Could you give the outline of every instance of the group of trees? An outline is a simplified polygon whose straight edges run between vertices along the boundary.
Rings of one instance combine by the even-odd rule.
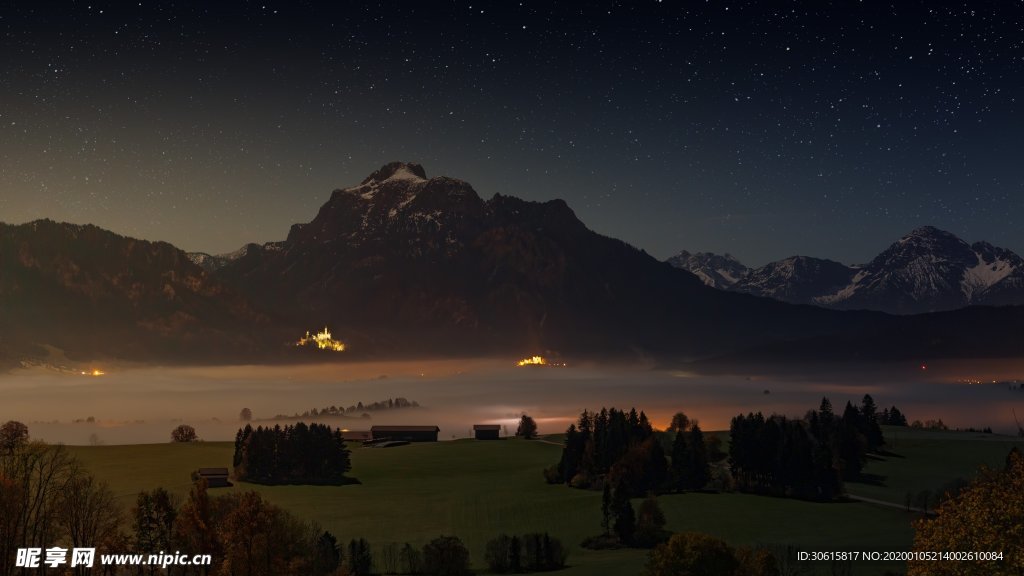
[[[722,576],[779,576],[781,572],[777,557],[769,550],[762,548],[733,547],[722,540],[706,534],[697,532],[681,532],[673,535],[664,543],[657,546],[649,555],[645,576],[713,575]]]
[[[502,534],[486,543],[485,559],[490,572],[500,574],[549,571],[564,568],[567,552],[560,541],[546,533],[533,533],[520,536]]]
[[[334,416],[343,416],[369,412],[408,408],[415,408],[420,406],[417,401],[411,401],[403,397],[397,397],[365,404],[361,401],[356,404],[347,407],[334,405],[320,408],[312,408],[301,413],[297,412],[290,416],[282,414],[275,415],[273,419],[277,420],[303,418]],[[251,419],[251,410],[247,419],[242,414],[240,419],[244,421]]]
[[[689,420],[681,411],[673,417],[671,429],[675,429],[675,437],[672,443],[670,477],[671,486],[675,491],[698,490],[704,488],[711,476],[709,451],[706,440],[697,422]]]
[[[286,511],[267,501],[257,492],[230,493],[214,498],[208,496],[205,479],[200,479],[193,486],[187,500],[181,506],[163,487],[140,493],[131,512],[132,537],[124,539],[120,552],[131,549],[141,552],[179,550],[189,555],[208,554],[213,558],[210,566],[185,566],[168,568],[168,573],[181,575],[236,574],[252,576],[274,576],[288,574],[300,574],[312,576],[331,576],[339,573],[339,569],[352,576],[363,576],[373,573],[369,543],[362,539],[352,539],[347,546],[340,543],[334,535],[315,524],[301,521]]]
[[[600,412],[583,411],[576,424],[571,424],[566,433],[565,443],[559,464],[544,473],[550,483],[565,482],[574,487],[595,488],[609,482],[626,486],[629,491],[643,494],[664,482],[668,473],[668,466],[664,451],[654,435],[653,429],[644,413],[633,409],[628,412],[602,408]]]
[[[368,547],[364,558],[368,566],[375,566],[376,573],[451,576],[471,576],[469,551],[461,540],[454,536],[438,536],[420,548],[407,542],[402,545],[391,543],[383,546],[375,556],[370,554]],[[349,569],[349,575],[365,574],[365,572],[354,572]]]
[[[648,496],[641,504],[639,510],[635,512],[626,490],[612,489],[606,483],[602,499],[602,535],[586,539],[582,546],[595,549],[626,546],[650,548],[666,540],[670,534],[664,529],[666,518],[653,494]]]
[[[72,546],[97,548],[97,553],[114,549],[119,545],[121,514],[114,495],[109,488],[84,470],[62,445],[52,446],[30,439],[27,426],[12,420],[0,427],[0,576],[10,576],[21,569],[15,566],[17,549],[48,548],[59,542],[65,542]],[[76,576],[85,573],[77,567]]]
[[[346,482],[345,473],[350,470],[350,454],[340,431],[325,425],[313,423],[309,425],[300,422],[294,425],[253,428],[248,424],[236,434],[233,462],[235,475],[238,479],[261,484],[341,484]]]
[[[878,423],[882,425],[897,426],[908,426],[906,416],[894,406],[883,410],[879,416]]]
[[[848,401],[842,416],[834,415],[829,398],[823,398],[819,410],[810,410],[802,421],[775,415],[766,418],[760,413],[735,416],[730,427],[730,452],[731,470],[738,487],[742,490],[820,500],[831,500],[842,492],[842,480],[855,478],[861,474],[867,452],[878,450],[884,443],[874,402],[870,395],[866,395],[859,410]]]
[[[1008,456],[1003,469],[983,469],[981,474],[955,495],[939,505],[934,518],[922,518],[916,522],[913,549],[917,551],[979,551],[999,553],[999,558],[944,562],[924,561],[913,561],[908,564],[908,576],[964,576],[1015,575],[1024,573],[1024,457],[1015,447]]]
[[[700,490],[705,487],[711,478],[711,462],[724,458],[716,438],[706,438],[696,421],[692,421],[681,412],[674,416],[668,431],[675,434],[671,444],[671,462],[666,455],[663,443],[668,441],[670,434],[655,433],[644,412],[603,409],[599,412],[584,411],[576,422],[566,431],[565,446],[559,463],[544,472],[549,483],[564,483],[581,488],[599,488],[606,484],[632,497],[641,497],[651,493],[670,491]]]
[[[353,539],[346,545],[314,523],[304,522],[266,500],[257,492],[230,493],[214,498],[208,496],[205,480],[201,479],[194,484],[187,500],[181,506],[163,487],[140,493],[131,512],[131,535],[118,535],[107,549],[121,553],[133,549],[138,551],[179,550],[188,554],[209,554],[213,558],[210,566],[185,566],[168,568],[168,574],[181,575],[231,574],[253,576],[275,576],[293,574],[308,576],[365,576],[378,573],[465,576],[471,574],[469,551],[457,537],[447,536],[435,538],[422,547],[388,545],[376,559],[370,544],[363,538]]]

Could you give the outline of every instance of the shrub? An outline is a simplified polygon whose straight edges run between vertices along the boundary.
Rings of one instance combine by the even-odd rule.
[[[440,536],[427,543],[423,549],[423,569],[426,574],[438,576],[467,576],[472,574],[469,567],[469,551],[458,537],[450,536]]]

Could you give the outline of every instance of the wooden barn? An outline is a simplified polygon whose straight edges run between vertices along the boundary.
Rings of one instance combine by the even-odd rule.
[[[439,427],[435,426],[388,426],[372,426],[370,431],[373,440],[376,441],[382,439],[397,441],[420,442],[434,442],[438,441]]]
[[[200,477],[206,479],[208,488],[229,487],[233,485],[228,479],[228,468],[200,468],[196,471],[192,473],[192,480],[197,482]]]
[[[345,441],[362,442],[368,441],[372,439],[372,432],[365,430],[342,430],[342,436]]]
[[[477,424],[473,426],[474,436],[476,440],[496,440],[500,438],[500,434],[501,426],[496,424]]]

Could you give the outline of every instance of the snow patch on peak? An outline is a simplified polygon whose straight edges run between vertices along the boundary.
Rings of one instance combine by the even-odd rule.
[[[965,270],[961,283],[961,289],[969,301],[975,293],[979,293],[1001,281],[1015,271],[1014,263],[998,258],[986,263],[982,255],[978,254],[977,264]]]
[[[373,173],[361,182],[362,186],[373,182],[380,183],[393,179],[400,180],[406,180],[423,181],[427,180],[425,171],[421,165],[413,163],[396,162],[392,162],[382,167]]]
[[[399,180],[424,181],[427,179],[419,173],[415,171],[408,165],[403,165],[396,170],[384,181]]]

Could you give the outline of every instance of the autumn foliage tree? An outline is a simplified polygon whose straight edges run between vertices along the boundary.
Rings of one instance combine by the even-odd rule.
[[[5,423],[0,427],[0,451],[8,453],[13,453],[15,449],[27,443],[29,436],[29,432],[27,426],[21,422],[12,420]]]
[[[1010,576],[1024,574],[1024,456],[1015,448],[1009,455],[1005,468],[1001,470],[983,469],[979,476],[956,496],[937,507],[935,518],[919,520],[915,525],[914,551],[991,551],[1002,553],[1002,559],[993,561],[953,561],[943,562],[927,561],[909,562],[908,576]]]

